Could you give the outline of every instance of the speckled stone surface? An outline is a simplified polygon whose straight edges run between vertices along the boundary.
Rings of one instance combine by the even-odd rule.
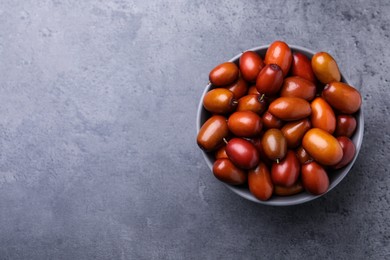
[[[390,259],[389,125],[390,75],[390,1],[226,1],[222,2],[191,0],[165,1],[67,1],[51,0],[23,1],[3,0],[0,4],[0,259],[320,259]],[[298,206],[282,208],[258,205],[236,196],[213,177],[196,145],[196,109],[210,70],[216,65],[251,47],[268,44],[277,39],[319,51],[328,51],[336,58],[342,71],[361,92],[364,98],[365,128],[364,144],[353,170],[339,186],[321,199]]]

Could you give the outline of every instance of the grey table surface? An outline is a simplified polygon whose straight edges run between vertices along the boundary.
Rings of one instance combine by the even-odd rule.
[[[303,259],[331,258],[344,259],[390,259],[389,127],[390,33],[390,1],[384,1],[212,1],[179,0],[175,1],[67,1],[51,0],[24,1],[2,0],[0,4],[0,259]],[[366,136],[357,162],[350,173],[337,188],[318,200],[294,207],[267,207],[247,201],[235,195],[213,177],[196,144],[195,118],[198,102],[208,79],[208,72],[216,65],[249,48],[270,43],[278,39],[315,50],[329,52],[336,58],[342,71],[363,94]]]

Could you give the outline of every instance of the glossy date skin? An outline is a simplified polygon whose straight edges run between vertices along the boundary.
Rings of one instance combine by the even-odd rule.
[[[229,131],[226,118],[222,116],[214,115],[207,120],[202,126],[198,134],[197,139],[197,143],[201,149],[208,152],[213,151],[222,146],[224,142],[223,140],[228,137]]]
[[[353,135],[356,129],[357,125],[357,123],[355,117],[351,115],[338,115],[336,119],[336,125],[335,136],[345,136],[349,138]]]
[[[225,62],[221,64],[220,64],[213,69],[211,71],[209,75],[209,79],[211,83],[215,86],[219,87],[224,86],[231,84],[237,80],[239,75],[239,69],[237,65],[235,63],[231,62]]]
[[[311,116],[311,123],[313,127],[322,129],[322,130],[326,131],[331,134],[335,131],[336,125],[336,119],[335,114],[332,108],[323,98],[319,97],[316,98],[316,99],[312,101],[311,106],[312,113]]]
[[[302,165],[301,175],[302,183],[305,189],[309,192],[315,195],[319,195],[324,193],[328,190],[329,184],[329,180],[328,176],[326,172],[322,166],[315,162],[312,162]]]
[[[283,83],[283,73],[281,69],[278,65],[274,64],[268,64],[262,69],[258,75],[256,82],[256,87],[258,92],[262,94],[264,94],[268,96],[274,96],[280,89]]]
[[[264,127],[268,129],[275,128],[280,129],[283,125],[283,121],[273,115],[268,111],[267,111],[263,114],[262,119]]]
[[[249,87],[247,95],[248,93],[248,95],[253,94],[260,94],[258,91],[256,87],[256,85],[252,85],[254,86]]]
[[[250,51],[245,51],[241,56],[239,60],[239,67],[242,74],[242,76],[246,81],[251,82],[255,82],[259,73],[261,70],[265,65],[261,57],[256,52]]]
[[[252,170],[249,171],[248,176],[248,184],[250,192],[258,199],[264,201],[268,200],[272,195],[274,186],[271,179],[270,173],[266,165],[262,162],[260,162],[256,168]]]
[[[325,84],[327,84],[331,82],[339,82],[341,79],[341,75],[338,66],[336,62],[331,55],[325,52],[320,52],[315,54],[312,58],[311,62],[313,71],[317,79],[321,82]]]
[[[257,166],[260,160],[259,153],[254,145],[250,141],[240,138],[233,138],[227,143],[226,148],[226,152],[229,158],[234,164],[240,168],[245,169],[251,169]]]
[[[228,126],[230,131],[235,135],[241,137],[250,137],[254,136],[259,135],[262,129],[262,124],[261,117],[257,114],[251,111],[237,111],[232,114],[228,119]]]
[[[205,109],[212,113],[219,114],[226,114],[234,110],[236,107],[238,103],[235,99],[234,96],[233,92],[229,91],[228,89],[222,88],[215,88],[217,89],[213,89],[206,93],[203,100],[203,104]]]
[[[251,111],[259,115],[262,115],[265,111],[267,107],[267,103],[263,97],[262,95],[258,94],[247,95],[238,100],[238,104],[236,110],[237,111]]]
[[[238,80],[231,84],[225,87],[226,89],[230,90],[233,94],[235,99],[238,100],[247,94],[248,88],[247,84],[245,80],[241,78],[238,79]]]
[[[292,61],[292,53],[290,48],[285,42],[281,41],[276,41],[271,44],[267,50],[265,57],[265,64],[269,65],[270,64],[277,64],[282,70],[284,78],[288,73],[290,69]]]
[[[342,160],[336,165],[332,167],[335,169],[339,169],[349,164],[353,159],[355,155],[356,151],[355,145],[354,144],[348,137],[342,136],[340,137],[337,138],[337,139],[341,146],[343,150],[343,155]]]
[[[267,165],[267,167],[271,167],[273,162],[269,159],[268,158],[265,153],[261,142],[262,136],[262,134],[260,137],[256,137],[247,139],[249,141],[253,144],[259,153],[259,154],[261,161]]]
[[[349,85],[345,83],[339,82],[333,82],[326,85],[322,93],[322,97],[334,108],[342,113],[347,114],[352,114],[358,111],[361,105],[362,101],[360,93],[356,89]]]
[[[281,131],[278,129],[268,129],[264,134],[261,141],[263,148],[263,150],[266,155],[269,159],[274,161],[278,161],[282,160],[285,156],[287,152],[287,142]]]
[[[334,165],[340,162],[343,156],[343,152],[342,148],[336,138],[325,131],[321,129],[317,128],[311,128],[304,136],[302,142],[303,147],[313,158],[315,160],[323,165],[327,165],[329,166]]]
[[[305,164],[309,162],[312,162],[313,160],[313,159],[301,145],[296,151],[296,154],[298,159],[301,164]]]
[[[306,118],[301,120],[290,122],[284,125],[281,130],[283,134],[286,139],[288,148],[295,148],[299,146],[305,133],[311,128],[311,124],[309,119]]]
[[[213,165],[213,173],[216,178],[223,182],[228,183],[226,184],[237,185],[243,184],[245,183],[247,179],[247,175],[245,171],[239,168],[232,163],[229,159],[225,158],[221,158],[221,159],[216,160]]]
[[[281,97],[274,100],[269,106],[268,111],[273,115],[282,120],[289,121],[293,121],[302,119],[309,116],[311,113],[311,108],[309,102],[301,98],[291,97]]]
[[[280,92],[280,96],[285,97],[296,97],[304,99],[308,101],[310,101],[314,99],[316,92],[316,85],[312,82],[300,77],[295,76],[293,77],[289,77],[285,79],[281,88]]]
[[[293,55],[293,59],[291,67],[291,75],[294,76],[298,76],[314,83],[316,83],[316,79],[314,73],[312,69],[311,62],[305,55],[299,52],[294,52]]]
[[[276,185],[284,186],[285,187],[289,187],[293,185],[293,184],[297,182],[300,172],[300,165],[299,161],[296,156],[294,151],[290,150],[286,154],[285,158],[278,163],[274,162],[272,166],[271,172],[271,176],[272,182]]]

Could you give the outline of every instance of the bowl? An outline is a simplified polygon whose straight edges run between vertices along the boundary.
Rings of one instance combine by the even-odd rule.
[[[337,170],[328,171],[329,181],[329,188],[324,194],[318,195],[313,195],[305,191],[295,195],[289,196],[279,196],[273,195],[268,201],[261,201],[254,197],[246,186],[235,186],[223,183],[225,186],[238,195],[248,200],[265,205],[278,206],[287,206],[300,204],[314,200],[326,194],[338,185],[346,176],[350,171],[357,158],[358,154],[360,150],[363,138],[364,126],[363,107],[361,107],[358,112],[355,113],[357,124],[356,130],[354,134],[351,138],[356,148],[356,153],[352,161],[346,166]],[[205,88],[199,103],[197,113],[197,133],[205,121],[210,117],[210,113],[204,109],[202,101],[206,93],[210,90],[214,88],[212,84],[208,84]],[[292,51],[297,51],[303,53],[310,59],[316,52],[313,51],[306,48],[294,45],[289,45]],[[212,172],[212,167],[215,160],[212,153],[209,153],[202,151],[206,163]],[[269,45],[248,49],[258,53],[264,58]],[[235,62],[238,66],[239,59],[242,54],[242,52],[228,61]],[[341,73],[341,81],[353,86],[347,78]]]

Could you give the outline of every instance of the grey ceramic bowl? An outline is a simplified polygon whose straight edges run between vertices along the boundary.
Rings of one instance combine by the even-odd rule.
[[[257,203],[275,206],[286,206],[299,204],[307,202],[323,196],[324,194],[320,195],[314,195],[304,192],[291,196],[278,196],[274,195],[267,201],[261,201],[255,198],[245,186],[234,186],[225,184],[231,191],[244,198]],[[356,152],[355,156],[350,164],[338,170],[334,170],[328,174],[330,183],[328,191],[325,194],[330,191],[342,181],[349,172],[355,162],[361,147],[363,138],[364,124],[364,120],[362,108],[356,113],[357,128],[352,138],[351,138],[356,148]],[[206,93],[214,87],[210,84],[208,84],[205,89],[200,100],[197,113],[197,133],[203,124],[210,116],[209,112],[204,109],[202,101]],[[298,51],[310,58],[316,53],[301,46],[289,45],[292,51]],[[212,167],[215,160],[212,153],[203,152],[204,158],[211,171],[212,171]],[[269,46],[260,46],[249,50],[254,51],[264,57]],[[238,66],[238,62],[241,55],[240,53],[228,61],[235,62]],[[342,74],[342,81],[353,86],[347,78]]]

